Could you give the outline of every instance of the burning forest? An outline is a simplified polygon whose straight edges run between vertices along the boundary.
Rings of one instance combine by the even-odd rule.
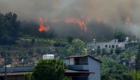
[[[11,1],[3,0],[5,1],[0,1],[0,5],[1,5],[0,9],[1,13],[12,12],[17,13],[18,17],[22,22],[21,26],[25,32],[25,34],[38,35],[39,37],[46,36],[46,38],[49,36],[61,38],[63,38],[67,36],[72,36],[76,38],[81,38],[85,40],[92,40],[93,38],[100,39],[106,38],[110,39],[114,38],[111,36],[115,30],[120,30],[126,33],[140,37],[138,34],[139,34],[140,26],[139,28],[140,17],[139,12],[140,2],[136,0],[130,1],[132,0],[119,0],[115,1],[109,0],[106,1],[102,0],[69,0],[38,0],[26,0],[22,1],[16,0],[9,0]],[[17,3],[15,5],[14,1],[15,2]],[[25,4],[27,5],[25,7],[24,3]]]

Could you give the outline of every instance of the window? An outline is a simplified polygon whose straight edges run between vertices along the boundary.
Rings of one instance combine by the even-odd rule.
[[[96,47],[99,48],[100,48],[100,46]]]
[[[109,46],[105,45],[106,48]]]
[[[75,65],[79,65],[80,63],[79,62],[79,58],[75,58]]]
[[[116,49],[118,46],[119,45],[116,45]]]
[[[112,45],[112,48],[114,48],[114,45]]]
[[[109,47],[110,48],[111,48],[110,44]]]

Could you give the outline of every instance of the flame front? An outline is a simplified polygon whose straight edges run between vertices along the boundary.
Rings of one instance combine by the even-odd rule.
[[[62,21],[66,23],[75,23],[79,24],[80,28],[85,30],[86,33],[87,29],[86,24],[91,20],[89,18],[85,19],[84,16],[81,16],[82,20],[81,20],[77,18],[67,18],[64,20],[56,19],[51,22],[58,22]]]
[[[126,19],[126,25],[130,25],[131,27],[130,18],[128,16]]]
[[[64,20],[56,19],[52,20],[53,23],[62,21],[66,23],[75,23],[79,24],[80,28],[83,29],[84,29],[85,33],[87,31],[87,27],[86,24],[91,20],[88,18],[83,17],[85,16],[81,16],[80,20],[79,18],[65,18]],[[45,20],[45,22],[42,18],[39,18],[40,22],[39,32],[40,31],[44,31],[42,30],[47,31],[48,31],[50,27],[49,28],[48,24],[46,28],[43,24],[47,22],[48,21],[46,17]]]
[[[85,22],[75,18],[71,18],[69,19],[68,19],[64,22],[69,23],[78,23],[82,30],[83,28],[86,32],[87,30],[86,23]]]
[[[49,30],[49,26],[47,24],[47,27],[43,26],[44,22],[42,18],[39,18],[40,22],[39,32],[40,31],[44,31],[42,30],[47,31]],[[46,19],[45,22],[47,21]]]
[[[101,22],[101,18],[96,18],[96,20],[98,23]]]

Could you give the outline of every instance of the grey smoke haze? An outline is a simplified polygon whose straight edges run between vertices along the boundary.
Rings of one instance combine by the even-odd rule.
[[[19,19],[22,20],[29,20],[31,19],[38,20],[38,17],[44,18],[46,17],[50,20],[52,20],[58,18],[62,19],[66,17],[66,16],[71,17],[78,17],[82,15],[86,16],[84,17],[88,17],[94,22],[95,22],[97,18],[101,18],[102,21],[107,23],[105,24],[111,27],[110,28],[114,30],[114,29],[118,28],[121,29],[126,32],[131,31],[133,34],[138,36],[138,35],[140,31],[139,24],[140,20],[137,19],[140,19],[140,10],[139,12],[140,5],[140,1],[138,0],[0,0],[0,12],[3,13],[12,12],[17,14]],[[130,18],[131,27],[126,27],[130,25],[127,25],[125,24],[127,16],[128,17]],[[89,26],[92,27],[96,27],[96,25],[94,26]],[[138,26],[138,27],[132,26],[134,25]],[[132,28],[134,27],[134,29]]]

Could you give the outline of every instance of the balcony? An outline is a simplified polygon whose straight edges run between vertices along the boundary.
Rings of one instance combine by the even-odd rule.
[[[75,70],[89,70],[88,65],[68,65],[68,69]]]

